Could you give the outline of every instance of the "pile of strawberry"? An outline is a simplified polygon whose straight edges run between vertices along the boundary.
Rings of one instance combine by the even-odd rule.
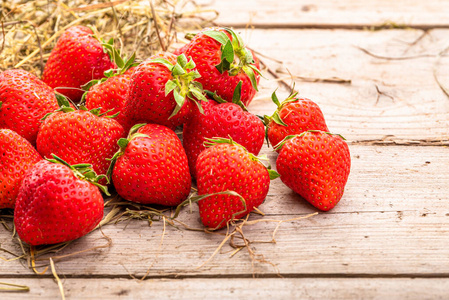
[[[107,187],[114,188],[123,199],[140,203],[173,206],[183,205],[190,194],[193,179],[197,181],[199,213],[204,226],[213,229],[223,228],[231,220],[247,215],[264,201],[269,190],[270,180],[279,177],[288,186],[317,208],[327,212],[341,200],[350,169],[350,157],[347,144],[340,136],[329,133],[321,110],[313,101],[291,94],[282,104],[273,92],[272,100],[279,106],[272,116],[257,117],[246,110],[256,93],[260,77],[259,63],[254,53],[246,48],[240,36],[229,28],[207,28],[195,35],[190,43],[172,53],[159,53],[138,64],[134,62],[134,56],[124,61],[112,46],[113,40],[107,42],[97,39],[89,28],[76,26],[67,30],[59,39],[49,58],[41,79],[23,70],[7,70],[0,74],[0,208],[14,208],[14,224],[20,238],[31,245],[50,244],[68,241],[81,237],[97,226],[103,216],[104,203],[102,193],[109,195]],[[258,155],[266,137],[278,153],[277,172],[264,165]],[[180,126],[184,129],[182,143],[173,130]]]

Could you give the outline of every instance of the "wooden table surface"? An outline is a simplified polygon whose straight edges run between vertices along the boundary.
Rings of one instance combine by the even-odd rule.
[[[257,259],[266,261],[253,261],[246,247],[237,252],[227,240],[216,254],[209,260],[224,239],[225,229],[216,234],[178,229],[155,221],[150,228],[147,221],[133,220],[105,226],[74,242],[55,256],[59,256],[107,244],[110,237],[110,246],[55,260],[56,270],[62,282],[67,299],[197,299],[252,299],[256,298],[293,299],[449,299],[449,98],[438,84],[449,89],[449,33],[449,0],[385,0],[347,1],[265,0],[202,0],[197,2],[220,12],[219,24],[238,28],[248,45],[260,53],[263,60],[273,73],[261,81],[261,89],[248,110],[260,115],[273,113],[275,107],[269,98],[281,79],[290,84],[293,74],[299,94],[320,104],[330,130],[347,138],[351,152],[352,168],[343,199],[333,210],[304,219],[298,218],[318,211],[277,180],[272,182],[267,199],[260,209],[266,216],[252,214],[248,220],[266,220],[242,227]],[[50,270],[38,276],[22,260],[0,262],[0,281],[30,286],[29,293],[0,292],[0,299],[51,299],[60,297],[59,289]],[[185,208],[178,219],[192,227],[201,228],[196,204],[192,206],[192,212]],[[18,253],[21,249],[4,229],[0,234],[0,247]],[[261,153],[268,154],[273,166],[277,155],[265,145]],[[277,90],[281,99],[289,94],[285,87]],[[270,241],[276,228],[275,243],[262,243]],[[1,252],[3,258],[10,259],[15,256]],[[267,221],[296,219],[280,223]],[[138,280],[147,273],[145,281]]]

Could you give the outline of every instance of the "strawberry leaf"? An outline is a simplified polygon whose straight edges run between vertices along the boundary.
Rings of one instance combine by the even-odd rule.
[[[231,64],[234,60],[234,50],[232,44],[230,40],[228,40],[228,41],[225,45],[221,47],[222,54],[221,56],[221,60],[220,64],[216,65],[216,69],[222,74],[226,71],[230,70],[231,68]]]
[[[267,170],[269,174],[270,180],[273,180],[280,177],[280,174],[274,170],[270,169],[267,169]]]
[[[182,67],[180,68],[185,68],[187,64],[187,59],[185,55],[183,54],[182,54],[177,57],[177,63]]]
[[[176,64],[175,64],[171,71],[173,76],[178,76],[186,74],[186,73],[182,66],[178,63]]]
[[[1,108],[3,103],[0,101],[0,110]]]
[[[249,78],[253,87],[257,92],[258,90],[257,83],[255,75],[253,69],[246,65],[247,66],[243,66],[242,69]]]
[[[225,100],[221,97],[215,92],[210,91],[208,90],[204,90],[204,91],[209,98],[211,98],[219,103],[226,103],[229,102]]]
[[[281,105],[279,100],[276,94],[277,88],[272,94],[271,98],[274,103],[275,103],[278,108],[281,106],[279,105]]]
[[[149,61],[152,63],[158,63],[163,65],[169,69],[171,71],[173,68],[173,64],[172,64],[168,61],[165,59],[160,58],[156,58]]]
[[[165,96],[166,96],[171,92],[177,87],[177,83],[173,80],[168,80],[165,86]]]
[[[209,31],[204,31],[203,34],[210,37],[218,42],[223,45],[227,44],[230,40],[229,38],[224,32],[212,30],[207,30]]]

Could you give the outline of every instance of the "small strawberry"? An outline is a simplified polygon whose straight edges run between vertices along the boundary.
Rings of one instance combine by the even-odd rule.
[[[269,116],[265,116],[265,122],[267,125],[267,136],[270,143],[273,147],[280,143],[286,136],[291,135],[300,134],[305,131],[312,130],[317,130],[328,131],[323,114],[318,105],[310,99],[297,97],[297,93],[292,92],[281,104],[279,101],[275,92],[272,95],[272,99],[278,108],[271,117]]]
[[[99,187],[107,194],[107,190],[98,184],[99,177],[90,169],[88,164],[70,165],[54,155],[53,159],[41,160],[26,174],[18,195],[14,216],[15,227],[20,238],[30,245],[52,244],[70,241],[84,236],[97,226],[103,216],[104,202]]]
[[[98,79],[102,78],[105,71],[115,68],[115,64],[111,60],[111,56],[107,50],[98,39],[93,36],[92,30],[84,26],[74,26],[66,30],[61,36],[52,51],[44,69],[42,80],[59,92],[75,102],[79,102],[84,92],[80,87],[93,79]]]
[[[235,142],[240,144],[246,148],[251,154],[258,155],[263,145],[265,132],[263,123],[258,117],[244,110],[236,104],[227,102],[218,104],[217,102],[211,100],[203,104],[204,113],[200,113],[197,109],[192,115],[191,119],[183,126],[183,143],[189,162],[189,166],[192,176],[196,179],[196,162],[199,154],[206,148],[204,142],[209,138],[220,137],[224,138],[231,137]]]
[[[37,135],[41,120],[46,114],[59,108],[53,89],[39,79],[34,75],[26,71],[17,69],[3,71],[0,75],[0,128],[7,128],[16,132],[25,138],[31,143],[35,145]]]
[[[120,64],[117,60],[118,69],[105,72],[105,78],[93,80],[82,88],[87,90],[83,97],[85,100],[85,105],[89,110],[97,108],[101,108],[100,113],[110,116],[118,114],[114,119],[125,128],[129,127],[127,123],[128,119],[124,112],[124,104],[128,95],[131,76],[135,69],[134,62],[135,54],[128,60],[124,61],[120,59]]]
[[[110,167],[108,171],[108,176],[112,176],[112,180],[119,195],[130,201],[147,204],[157,204],[169,206],[174,206],[179,204],[189,196],[191,185],[191,179],[188,166],[187,158],[180,140],[174,132],[165,126],[154,124],[138,124],[131,129],[127,139],[120,139],[118,143],[121,149],[114,156]]]
[[[24,138],[12,130],[6,129],[0,129],[0,209],[5,208],[14,208],[15,203],[19,188],[24,177],[28,170],[42,158],[32,145]]]
[[[168,52],[152,56],[147,60],[137,66],[131,77],[130,89],[128,98],[125,103],[124,113],[130,118],[132,124],[143,123],[154,123],[163,125],[172,129],[186,122],[190,115],[190,111],[193,104],[200,100],[206,100],[202,90],[201,84],[196,81],[199,76],[198,72],[194,71],[195,64],[192,60],[188,61],[184,55],[176,56]]]
[[[277,170],[281,176],[281,180],[290,188],[318,209],[325,211],[332,209],[340,200],[344,192],[344,188],[348,179],[351,164],[349,148],[343,138],[340,136],[321,131],[308,131],[299,135],[286,137],[278,146],[281,150],[276,162]]]
[[[50,157],[54,154],[71,164],[86,163],[91,164],[94,171],[99,174],[106,174],[108,168],[110,163],[109,158],[111,158],[118,149],[117,141],[125,135],[123,127],[115,120],[100,114],[98,109],[89,111],[82,106],[78,111],[63,106],[62,111],[51,114],[44,121],[37,136],[37,151],[44,157]]]
[[[257,86],[260,79],[260,74],[258,61],[253,52],[246,48],[240,35],[231,29],[215,27],[213,28],[206,28],[194,36],[190,43],[178,50],[177,52],[183,52],[187,57],[191,57],[197,66],[197,70],[201,76],[197,81],[201,83],[204,89],[216,94],[228,102],[232,101],[234,91],[239,83],[242,82],[242,93],[241,100],[247,107],[254,97],[258,89]]]
[[[242,146],[231,140],[225,139],[209,139],[209,147],[200,154],[197,161],[197,179],[198,193],[203,199],[198,202],[201,220],[204,226],[215,229],[223,228],[230,220],[240,218],[248,214],[261,204],[262,204],[269,190],[270,179],[277,178],[278,174],[274,171],[267,169],[260,161],[257,157],[250,153]],[[236,192],[240,197],[235,194]]]

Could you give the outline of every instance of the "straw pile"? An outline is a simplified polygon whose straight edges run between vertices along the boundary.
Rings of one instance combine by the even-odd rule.
[[[217,15],[214,11],[201,9],[193,0],[152,0],[140,1],[118,0],[68,0],[62,1],[40,0],[31,1],[20,0],[18,1],[3,1],[0,13],[1,28],[0,33],[0,67],[2,71],[13,68],[21,68],[40,76],[46,61],[59,36],[68,28],[75,25],[82,25],[91,26],[99,32],[101,37],[106,40],[112,37],[115,39],[115,45],[124,53],[129,55],[135,51],[138,58],[144,59],[161,50],[167,50],[176,45],[182,43],[182,39],[185,32],[208,26]]]

